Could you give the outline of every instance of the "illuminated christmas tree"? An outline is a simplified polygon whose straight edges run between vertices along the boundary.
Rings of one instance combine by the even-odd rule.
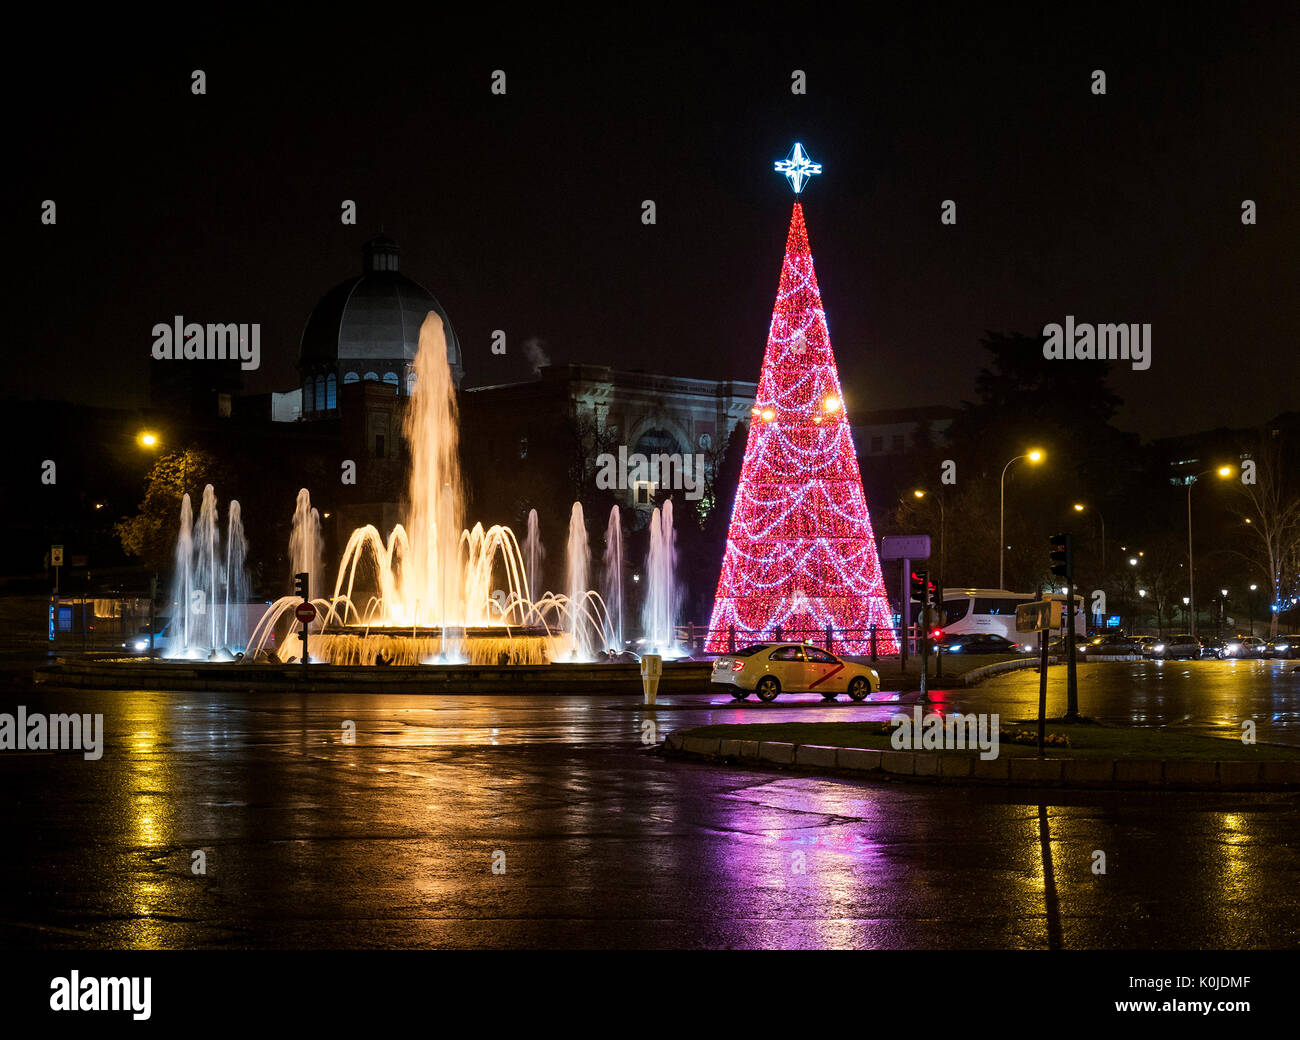
[[[733,626],[737,647],[749,642],[775,639],[778,626],[784,639],[823,641],[830,626],[837,651],[854,654],[869,653],[872,627],[878,628],[877,651],[885,655],[898,652],[875,542],[798,195],[809,178],[821,170],[797,143],[787,159],[775,167],[789,178],[796,194],[780,280],[710,625],[709,651],[727,652]]]

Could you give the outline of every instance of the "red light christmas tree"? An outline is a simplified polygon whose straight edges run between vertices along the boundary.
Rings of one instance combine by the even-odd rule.
[[[782,270],[710,625],[709,652],[728,652],[734,626],[736,643],[774,639],[779,625],[783,639],[823,641],[830,627],[835,649],[850,654],[867,653],[875,626],[878,653],[899,653],[876,547],[800,203],[795,199]],[[790,178],[797,196],[808,177],[820,171],[797,143],[789,158],[775,167]]]

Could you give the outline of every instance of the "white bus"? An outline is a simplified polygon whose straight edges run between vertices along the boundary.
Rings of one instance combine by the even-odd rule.
[[[1000,635],[1013,642],[1024,643],[1028,634],[1016,632],[1016,608],[1021,604],[1035,601],[1035,595],[996,589],[959,589],[945,590],[939,627],[946,634],[966,634],[975,633]],[[1087,635],[1087,620],[1080,598],[1076,596],[1075,633],[1079,638]],[[1045,593],[1043,598],[1064,601],[1064,594]],[[1063,632],[1051,634],[1053,638]]]

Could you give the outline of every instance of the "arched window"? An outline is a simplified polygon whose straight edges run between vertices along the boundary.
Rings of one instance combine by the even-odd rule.
[[[380,376],[375,372],[371,371],[365,373],[364,377],[364,381],[378,381]]]
[[[407,395],[410,396],[415,392],[416,384],[416,374],[413,368],[407,372],[406,383]]]
[[[355,372],[350,371],[344,374],[344,385],[359,382],[361,377]]]
[[[396,389],[399,385],[397,373],[390,371],[384,374],[383,379],[383,383],[390,385]]]
[[[326,386],[326,395],[325,400],[327,410],[333,410],[337,408],[337,378],[336,374],[331,372],[327,377]]]
[[[325,407],[325,381],[323,376],[317,376],[315,380],[314,398],[315,402],[314,406],[316,411],[323,411]]]

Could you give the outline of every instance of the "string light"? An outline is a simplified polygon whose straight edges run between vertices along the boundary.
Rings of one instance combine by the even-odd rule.
[[[884,655],[898,652],[869,513],[863,489],[801,207],[796,201],[791,219],[781,277],[758,388],[755,414],[767,421],[751,424],[712,615],[709,651],[726,652],[730,627],[735,626],[737,642],[771,639],[778,625],[787,639],[824,638],[826,627],[833,628],[836,650],[856,654],[869,652],[873,626],[878,630],[876,649]]]

